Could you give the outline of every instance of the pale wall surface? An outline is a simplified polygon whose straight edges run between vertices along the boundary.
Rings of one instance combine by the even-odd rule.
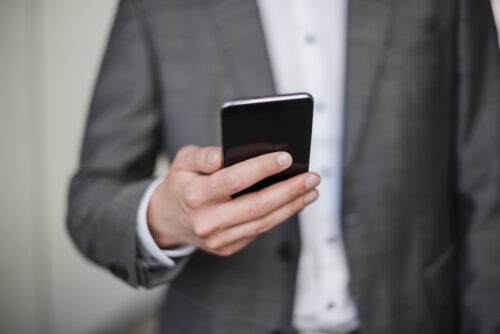
[[[76,168],[88,104],[117,2],[109,0],[0,0],[0,153],[2,158],[0,182],[0,333],[76,333],[121,332],[141,326],[141,332],[153,330],[140,324],[150,317],[157,305],[162,289],[150,292],[135,290],[118,281],[107,272],[92,265],[77,252],[68,237],[64,223],[65,209],[68,180]]]
[[[38,297],[35,293],[36,272],[34,268],[35,259],[34,248],[33,209],[33,198],[30,193],[32,180],[31,167],[33,163],[30,146],[32,139],[29,124],[30,115],[27,109],[27,76],[26,41],[27,25],[26,4],[21,1],[11,1],[0,5],[0,152],[1,156],[0,191],[0,306],[0,332],[25,333],[34,333],[36,318],[36,308]],[[20,319],[22,314],[22,321],[12,321],[12,319]]]

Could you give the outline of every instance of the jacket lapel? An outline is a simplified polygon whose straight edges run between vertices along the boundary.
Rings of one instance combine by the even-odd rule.
[[[226,63],[225,68],[232,84],[233,98],[275,94],[274,84],[264,36],[256,1],[240,0],[225,1],[217,0],[210,0],[206,9],[210,18],[210,23],[214,29],[217,46],[221,57]]]
[[[349,170],[355,165],[363,140],[364,135],[373,107],[376,102],[378,90],[378,82],[383,76],[393,29],[394,9],[394,0],[348,0],[348,28],[347,45],[346,96],[344,134],[344,156],[343,163],[344,175],[349,175]]]
[[[346,97],[344,135],[343,180],[343,224],[350,225],[357,219],[358,214],[354,212],[347,212],[346,208],[351,207],[346,196],[346,189],[350,187],[352,169],[356,167],[357,162],[364,140],[365,135],[377,98],[380,81],[383,77],[387,60],[387,53],[392,40],[395,0],[349,0],[348,19],[346,89]],[[366,266],[366,261],[356,261],[358,250],[367,246],[362,243],[351,244],[354,239],[348,236],[353,232],[353,228],[343,228],[344,240],[351,277],[350,284],[351,292],[357,303],[361,323],[370,329],[370,320],[367,316],[366,304],[360,291],[360,285],[364,284],[359,275],[364,269],[358,266]]]

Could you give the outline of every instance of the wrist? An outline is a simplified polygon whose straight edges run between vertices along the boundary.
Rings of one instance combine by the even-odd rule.
[[[147,212],[147,225],[151,235],[154,241],[161,249],[165,249],[174,248],[182,245],[165,230],[167,226],[162,217],[161,212],[162,204],[158,202],[160,187],[158,187],[154,192],[148,205]]]

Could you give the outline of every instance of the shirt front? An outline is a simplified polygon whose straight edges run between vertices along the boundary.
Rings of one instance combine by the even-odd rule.
[[[320,195],[317,201],[305,208],[299,215],[302,246],[299,263],[293,319],[295,328],[307,330],[347,331],[359,327],[356,307],[348,289],[349,275],[340,227],[342,142],[344,106],[347,0],[275,0],[271,1],[262,0],[258,2],[274,78],[278,92],[283,94],[303,91],[311,94],[315,98],[310,165],[310,170],[319,172],[323,180],[318,188]]]

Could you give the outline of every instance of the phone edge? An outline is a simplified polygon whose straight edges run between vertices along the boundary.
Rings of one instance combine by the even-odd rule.
[[[305,98],[313,100],[313,98],[311,94],[304,92],[300,92],[302,93],[297,93],[277,95],[260,97],[255,97],[239,99],[231,100],[225,102],[220,106],[221,111],[229,107],[243,105],[260,103],[271,102],[276,102],[288,100],[292,100]]]

